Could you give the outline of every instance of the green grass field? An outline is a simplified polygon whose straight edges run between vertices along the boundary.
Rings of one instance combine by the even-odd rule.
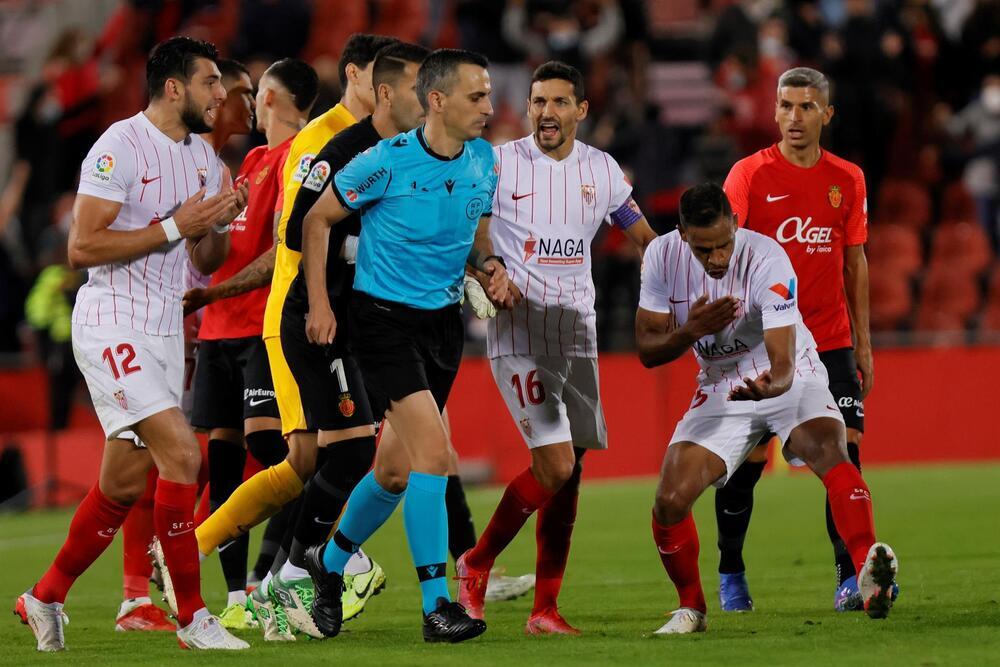
[[[581,638],[528,638],[522,634],[531,599],[493,604],[487,608],[488,634],[462,645],[425,645],[421,640],[417,582],[408,555],[399,514],[365,547],[387,569],[388,587],[338,638],[323,642],[302,639],[294,644],[265,644],[257,632],[248,633],[252,654],[195,654],[179,650],[171,634],[120,634],[112,631],[121,589],[120,540],[80,579],[68,599],[67,653],[43,656],[35,652],[33,635],[10,614],[0,624],[0,664],[130,664],[193,661],[203,665],[252,660],[255,665],[339,660],[340,664],[416,665],[421,664],[685,664],[934,665],[1000,663],[1000,465],[983,465],[874,469],[866,474],[875,498],[879,537],[894,546],[901,562],[899,603],[886,621],[873,621],[861,614],[836,614],[831,608],[833,589],[830,549],[822,517],[822,486],[808,474],[764,478],[758,489],[754,520],[746,549],[751,588],[758,610],[749,614],[720,614],[715,596],[715,532],[710,493],[696,507],[702,538],[702,575],[709,598],[709,632],[697,636],[651,638],[677,601],[650,539],[649,516],[653,479],[585,483],[561,608],[566,618],[585,632]],[[62,540],[70,516],[68,512],[0,516],[0,601],[9,606],[43,572]],[[531,570],[534,558],[533,530],[525,530],[500,559],[512,574]],[[204,562],[203,588],[209,607],[218,612],[224,601],[224,587],[216,558]],[[484,525],[501,490],[492,487],[469,494],[478,526]]]

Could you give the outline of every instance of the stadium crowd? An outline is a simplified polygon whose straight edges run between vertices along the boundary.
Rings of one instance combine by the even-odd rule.
[[[720,182],[734,161],[774,142],[773,105],[775,76],[794,64],[813,65],[832,76],[836,113],[823,145],[864,167],[871,213],[872,325],[879,341],[897,343],[928,331],[943,342],[990,341],[1000,334],[1000,267],[996,263],[1000,201],[1000,4],[992,0],[848,0],[680,0],[664,3],[629,0],[374,0],[346,3],[317,0],[220,0],[101,3],[106,17],[99,32],[47,21],[66,3],[8,0],[0,4],[5,29],[40,36],[23,46],[8,46],[2,115],[13,144],[0,199],[0,350],[9,353],[36,346],[22,322],[41,333],[45,353],[66,343],[71,294],[79,278],[64,268],[63,251],[80,159],[105,126],[140,109],[145,99],[142,70],[148,48],[171,34],[187,34],[213,41],[223,54],[246,62],[254,80],[277,57],[301,57],[314,65],[321,76],[321,93],[311,115],[323,114],[340,96],[335,64],[347,35],[368,30],[435,47],[474,47],[490,59],[496,112],[488,137],[496,144],[524,133],[523,91],[533,66],[555,57],[582,67],[593,107],[581,138],[614,155],[626,168],[653,227],[662,233],[676,225],[678,195],[686,185],[706,179]],[[632,348],[630,308],[637,298],[636,254],[613,228],[600,241],[595,257],[602,348]],[[256,134],[235,138],[225,156],[234,168],[248,149],[264,140]]]

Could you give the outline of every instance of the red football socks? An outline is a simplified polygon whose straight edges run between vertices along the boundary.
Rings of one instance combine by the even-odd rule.
[[[830,469],[822,480],[827,492],[834,523],[850,554],[856,568],[856,573],[860,573],[869,549],[875,541],[875,534],[872,503],[869,490],[858,469],[849,462],[843,462]]]
[[[179,626],[183,628],[191,623],[194,613],[205,606],[200,593],[200,568],[193,513],[198,489],[198,484],[181,484],[160,478],[155,493],[154,524],[170,573],[177,601]]]
[[[149,579],[152,573],[152,566],[148,553],[149,545],[154,535],[153,509],[155,491],[158,477],[155,465],[148,474],[146,488],[143,494],[132,506],[122,527],[123,547],[123,580],[124,598],[129,599],[147,597],[149,593]]]
[[[652,532],[662,562],[667,573],[677,589],[679,597],[679,606],[694,609],[704,613],[707,609],[698,566],[699,546],[698,534],[692,514],[688,513],[682,521],[672,526],[663,526],[659,524],[654,515],[652,521]]]
[[[579,466],[570,478],[558,492],[544,505],[539,509],[536,527],[537,558],[536,563],[536,584],[532,614],[539,613],[549,608],[556,608],[570,549],[572,533],[577,513],[577,502],[579,497],[580,471]]]
[[[475,570],[487,570],[491,568],[496,558],[517,534],[530,515],[550,499],[553,495],[538,483],[529,467],[509,484],[488,525],[476,545],[466,556],[466,565]]]
[[[63,603],[70,588],[78,577],[98,558],[111,543],[129,511],[129,507],[109,500],[96,483],[78,507],[71,522],[66,540],[49,569],[34,587],[32,595],[41,601],[47,603],[56,602]]]

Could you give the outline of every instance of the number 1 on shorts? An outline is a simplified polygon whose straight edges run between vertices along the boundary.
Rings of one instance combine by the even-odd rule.
[[[525,387],[522,389],[520,374],[514,374],[510,380],[517,394],[520,405],[522,409],[526,407],[525,398],[526,392],[528,403],[534,405],[538,405],[545,401],[545,394],[544,387],[540,381],[536,379],[537,370],[530,370],[525,379]]]

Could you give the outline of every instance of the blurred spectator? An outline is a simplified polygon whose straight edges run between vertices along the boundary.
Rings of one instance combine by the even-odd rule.
[[[240,9],[239,25],[232,48],[233,57],[240,61],[265,54],[275,60],[284,57],[298,57],[309,38],[312,15],[312,3],[307,0],[243,0]]]
[[[967,190],[975,198],[979,219],[990,239],[995,252],[1000,253],[1000,163],[997,158],[1000,153],[1000,73],[984,77],[980,95],[959,112],[950,116],[947,109],[943,110],[943,120],[948,131],[955,139],[965,142],[969,159],[964,171],[963,180]]]
[[[591,60],[606,54],[614,47],[625,29],[621,10],[614,0],[597,0],[574,2],[567,0],[538,0],[529,5],[523,0],[508,0],[501,25],[506,41],[527,55],[530,63],[536,65],[549,60],[559,60],[575,66],[586,74]]]

